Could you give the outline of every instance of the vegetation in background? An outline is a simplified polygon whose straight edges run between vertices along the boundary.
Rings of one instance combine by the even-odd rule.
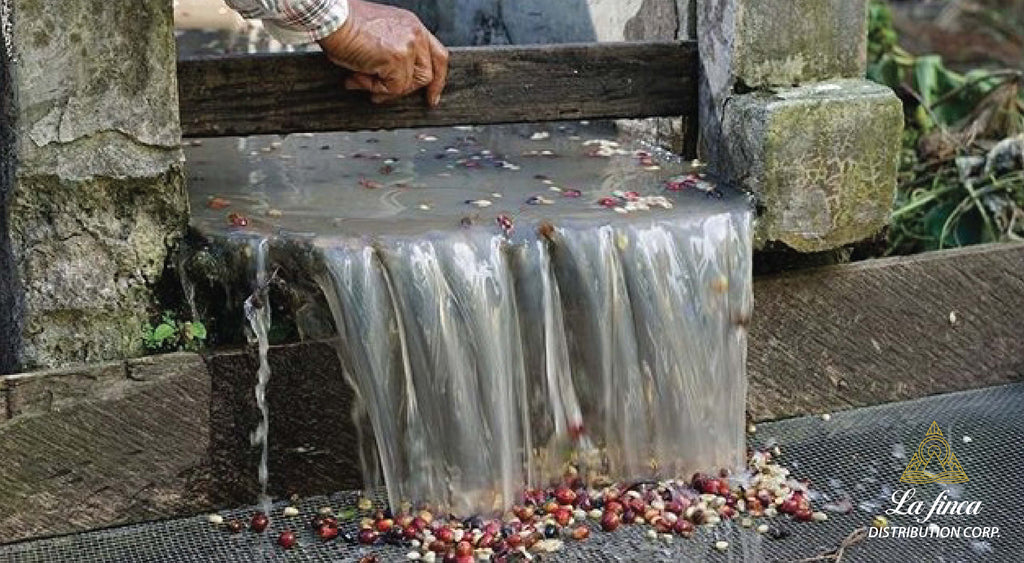
[[[185,322],[178,321],[174,312],[164,311],[161,315],[159,320],[155,326],[151,323],[146,323],[143,328],[143,337],[146,348],[153,353],[181,351],[196,351],[201,348],[207,337],[207,332],[203,323],[197,321]]]
[[[1024,170],[1021,165],[1024,149],[1024,70],[976,70],[962,75],[947,69],[938,55],[916,56],[900,48],[889,7],[885,2],[874,0],[870,7],[869,50],[869,78],[892,87],[904,100],[907,120],[898,191],[889,238],[889,253],[902,254],[995,241],[1020,240],[1024,237]]]

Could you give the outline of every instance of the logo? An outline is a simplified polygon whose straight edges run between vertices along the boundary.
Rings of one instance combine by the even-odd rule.
[[[941,483],[950,484],[967,482],[968,478],[937,423],[933,421],[924,438],[920,443],[910,462],[901,476],[900,481],[909,484],[918,484]]]

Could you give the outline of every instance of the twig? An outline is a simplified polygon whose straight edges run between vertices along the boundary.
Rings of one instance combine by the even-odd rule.
[[[808,563],[818,561],[832,561],[836,563],[840,562],[845,552],[845,550],[862,541],[867,537],[868,531],[866,527],[861,527],[850,533],[840,544],[837,548],[833,550],[820,555],[795,561],[792,563]]]
[[[955,142],[957,141],[950,132],[946,125],[940,120],[929,105],[925,103],[925,102],[921,95],[908,85],[904,83],[901,88],[914,98],[921,107],[925,109],[929,116],[935,124],[942,131],[943,135]]]
[[[282,281],[278,275],[281,267],[277,266],[273,271],[269,277],[262,283],[257,286],[246,300],[247,301],[253,304],[256,309],[262,308],[263,304],[262,296],[272,284],[281,282]]]

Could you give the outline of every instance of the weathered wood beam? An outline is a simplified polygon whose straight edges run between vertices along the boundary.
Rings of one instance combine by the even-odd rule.
[[[750,379],[748,410],[759,420],[826,412],[1024,380],[1024,346],[1020,343],[1024,322],[1024,243],[979,246],[906,257],[873,260],[755,279],[755,310],[750,331],[748,367]]]
[[[448,83],[441,108],[429,109],[419,95],[385,107],[371,105],[366,94],[344,91],[343,84],[346,73],[317,53],[236,56],[179,60],[178,69],[182,131],[186,137],[201,137],[376,129],[588,119],[696,115],[699,59],[695,41],[470,48],[452,48]]]

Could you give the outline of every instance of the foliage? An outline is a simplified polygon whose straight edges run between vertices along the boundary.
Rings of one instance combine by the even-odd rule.
[[[170,311],[163,311],[156,325],[147,322],[143,327],[143,338],[145,347],[152,352],[195,351],[201,348],[207,337],[207,332],[204,324],[198,321],[178,321],[174,312]]]
[[[874,0],[870,6],[868,78],[891,87],[905,100],[907,122],[899,186],[890,235],[890,253],[909,253],[948,247],[1021,238],[1024,234],[1024,171],[978,166],[978,159],[991,156],[989,152],[1000,140],[1024,133],[1024,70],[977,70],[964,74],[947,69],[938,55],[915,56],[900,48],[889,7],[885,2]]]

